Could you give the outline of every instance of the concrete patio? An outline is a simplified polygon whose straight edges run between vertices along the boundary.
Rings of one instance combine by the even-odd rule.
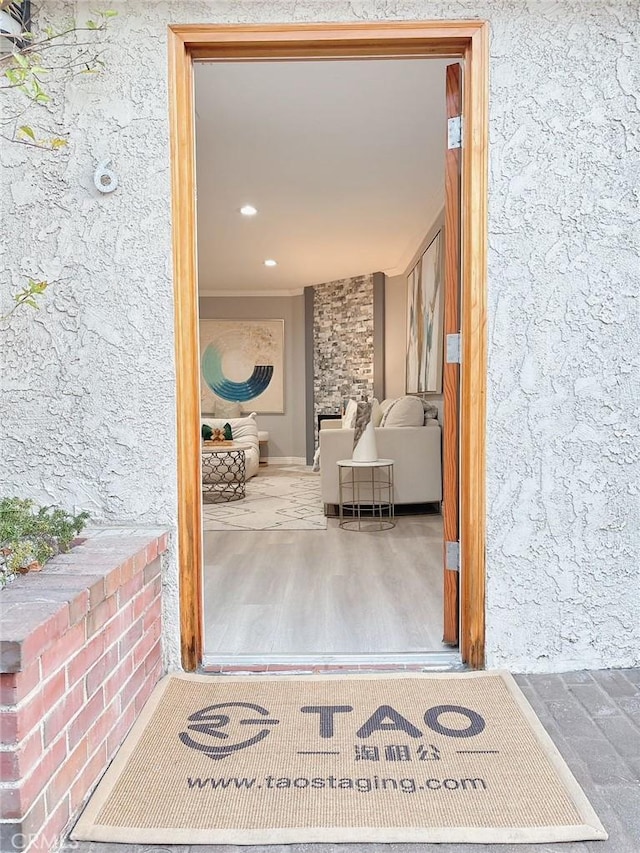
[[[335,849],[355,851],[359,853],[437,853],[496,853],[512,849],[518,853],[638,853],[640,848],[640,669],[585,671],[553,675],[516,676],[518,683],[587,795],[609,834],[607,841],[530,845],[405,844],[291,845],[263,847],[132,845],[66,841],[61,853],[213,853],[248,850],[267,853],[328,853]]]

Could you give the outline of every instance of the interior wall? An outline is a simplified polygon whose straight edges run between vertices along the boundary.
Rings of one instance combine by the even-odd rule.
[[[258,429],[269,431],[269,457],[274,458],[305,458],[305,374],[304,370],[305,358],[304,295],[286,297],[202,297],[199,301],[201,319],[284,319],[284,391],[285,395],[284,414],[257,414]],[[252,411],[249,402],[245,410]]]

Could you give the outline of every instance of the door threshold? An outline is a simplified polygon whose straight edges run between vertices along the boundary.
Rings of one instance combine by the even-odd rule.
[[[453,671],[467,669],[461,660],[458,649],[449,651],[357,654],[244,654],[240,655],[228,654],[204,654],[200,672],[238,674],[242,672],[295,673],[386,671]]]

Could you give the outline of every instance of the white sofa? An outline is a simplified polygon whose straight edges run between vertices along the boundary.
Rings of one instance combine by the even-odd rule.
[[[428,420],[425,426],[375,427],[376,445],[379,458],[394,459],[394,497],[396,505],[440,502],[442,498],[441,451],[441,428],[437,420]],[[354,430],[339,428],[340,422],[323,420],[319,436],[321,475],[321,492],[326,514],[331,514],[331,506],[339,503],[338,460],[352,458]]]

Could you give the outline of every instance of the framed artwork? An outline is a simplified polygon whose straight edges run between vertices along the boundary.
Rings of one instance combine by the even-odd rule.
[[[443,288],[443,274],[441,252],[441,232],[438,232],[408,276],[407,309],[406,388],[406,393],[442,393],[442,388],[444,299]]]
[[[284,414],[284,320],[275,319],[263,320],[203,320],[200,325],[201,410],[203,414],[215,413],[217,397],[228,402],[239,402],[243,410],[266,414]]]

